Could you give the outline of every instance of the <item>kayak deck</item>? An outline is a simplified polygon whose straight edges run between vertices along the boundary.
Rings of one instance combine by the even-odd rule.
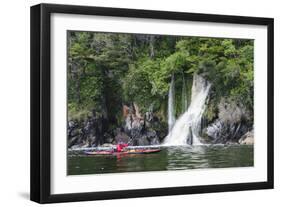
[[[127,150],[119,152],[113,151],[85,151],[84,153],[87,155],[111,155],[128,154],[146,154],[159,152],[162,150],[160,149],[130,149],[132,150]]]

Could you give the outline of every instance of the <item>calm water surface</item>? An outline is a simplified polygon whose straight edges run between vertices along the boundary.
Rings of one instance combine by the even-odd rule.
[[[211,145],[209,146],[185,146],[161,147],[161,151],[157,153],[147,154],[108,155],[96,155],[88,156],[78,153],[69,153],[68,158],[68,175],[90,174],[105,173],[130,172],[147,171],[179,170],[191,169],[208,168],[244,167],[253,166],[254,164],[254,160],[253,145]]]

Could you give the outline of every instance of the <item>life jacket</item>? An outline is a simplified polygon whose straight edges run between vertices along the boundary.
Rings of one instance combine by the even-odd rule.
[[[117,152],[121,152],[123,149],[123,148],[128,146],[128,144],[117,144]]]

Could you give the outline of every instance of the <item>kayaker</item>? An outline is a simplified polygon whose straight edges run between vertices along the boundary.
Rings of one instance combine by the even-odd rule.
[[[116,151],[118,152],[122,152],[123,148],[127,147],[129,145],[127,144],[117,144],[116,147]]]

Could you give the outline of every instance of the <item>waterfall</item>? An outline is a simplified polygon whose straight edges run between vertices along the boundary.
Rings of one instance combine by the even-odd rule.
[[[175,87],[174,78],[174,74],[173,74],[171,79],[170,88],[169,86],[168,102],[168,118],[169,132],[170,132],[174,125],[175,121],[174,105],[175,97]]]
[[[205,102],[207,98],[209,91],[210,87],[210,83],[200,76],[194,73],[192,89],[191,102],[188,108],[176,121],[172,129],[167,136],[164,141],[164,145],[183,145],[187,144],[187,139],[191,140],[190,144],[197,145],[201,144],[199,137],[200,132],[201,128],[201,119],[206,106],[205,107]]]
[[[182,113],[184,113],[187,109],[187,97],[186,84],[184,76],[184,75],[183,73],[183,78],[182,93]]]

